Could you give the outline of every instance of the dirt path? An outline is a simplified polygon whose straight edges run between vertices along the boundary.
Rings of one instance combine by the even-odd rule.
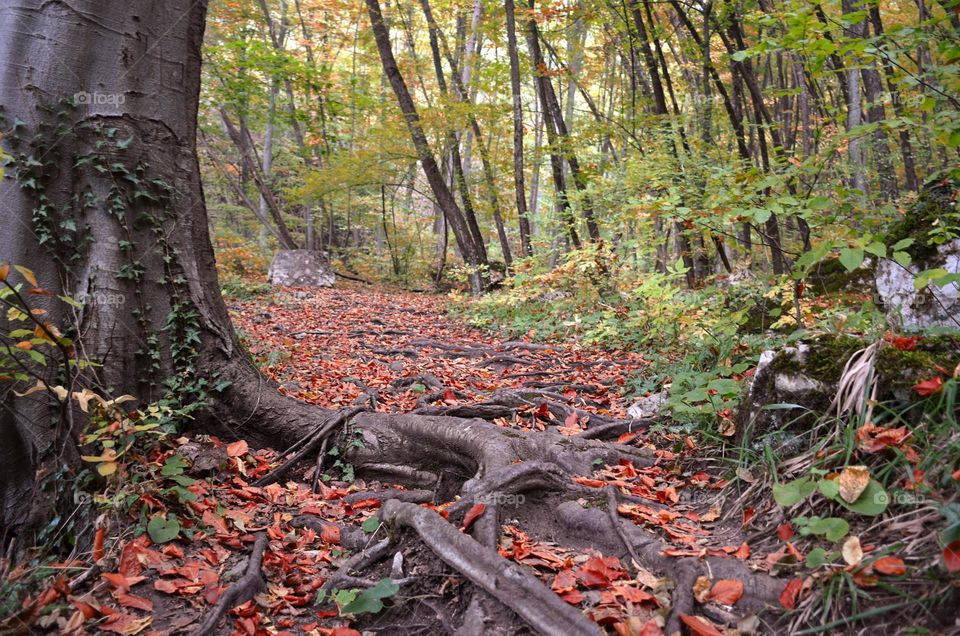
[[[349,288],[311,292],[278,293],[270,304],[254,301],[233,304],[235,325],[245,334],[251,351],[265,362],[265,372],[283,385],[286,394],[332,409],[349,403],[371,388],[379,393],[379,410],[387,412],[410,412],[423,407],[474,403],[499,390],[519,389],[550,392],[553,398],[585,411],[608,417],[624,417],[628,405],[620,395],[625,378],[646,366],[642,356],[624,352],[601,352],[572,344],[542,345],[501,340],[458,323],[444,312],[444,299],[425,295]]]

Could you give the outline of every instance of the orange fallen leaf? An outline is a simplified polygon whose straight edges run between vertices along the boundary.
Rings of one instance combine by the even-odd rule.
[[[226,450],[228,457],[239,457],[245,454],[250,450],[246,440],[239,440],[228,445]]]
[[[866,466],[859,465],[857,466],[847,466],[841,472],[837,480],[840,497],[848,503],[855,503],[870,483],[870,473]]]
[[[906,574],[906,568],[904,562],[899,558],[891,556],[886,556],[880,558],[873,562],[874,570],[882,574],[899,576]]]
[[[92,558],[95,563],[104,557],[104,548],[105,528],[100,527],[96,530],[92,552]]]
[[[689,628],[691,632],[697,636],[723,636],[722,632],[710,621],[699,616],[693,616],[681,613],[680,616],[682,622]]]
[[[744,586],[741,581],[734,579],[723,579],[716,581],[710,592],[708,599],[724,605],[735,605],[740,599],[744,592]]]
[[[146,579],[144,576],[129,576],[118,573],[104,573],[100,576],[105,580],[115,589],[123,591],[128,591],[134,585]]]

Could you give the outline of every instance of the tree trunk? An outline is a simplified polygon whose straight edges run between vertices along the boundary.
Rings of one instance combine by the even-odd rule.
[[[511,88],[513,112],[513,162],[516,206],[519,221],[521,248],[523,255],[528,257],[533,255],[530,226],[525,190],[523,134],[523,118],[519,62],[516,33],[515,16],[515,6],[513,0],[505,0],[505,5],[508,52],[510,62]]]
[[[5,120],[4,150],[13,158],[0,192],[9,221],[0,236],[0,261],[28,266],[50,293],[84,299],[83,309],[67,312],[65,304],[37,296],[51,323],[71,328],[83,335],[77,353],[94,364],[70,389],[90,387],[111,397],[128,392],[147,402],[166,396],[187,403],[209,399],[208,421],[263,445],[290,442],[319,414],[316,409],[282,398],[261,378],[238,343],[219,290],[196,154],[197,111],[206,2],[191,0],[140,0],[129,2],[122,13],[95,0],[76,0],[70,3],[34,3],[36,7],[2,6],[0,15],[0,98]],[[13,417],[23,453],[4,443],[5,459],[36,465],[48,461],[57,441],[50,438],[49,414],[38,419],[37,401],[7,393],[3,405]],[[30,505],[8,506],[10,494],[36,493],[44,486],[33,482],[38,471],[25,470],[0,488],[4,500],[0,534],[26,522]],[[64,442],[67,446],[79,431],[72,430]],[[55,488],[72,483],[58,478]]]

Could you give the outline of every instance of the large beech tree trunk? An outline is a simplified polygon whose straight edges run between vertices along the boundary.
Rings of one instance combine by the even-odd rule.
[[[95,363],[79,381],[109,396],[128,393],[148,402],[168,393],[187,401],[208,397],[210,421],[262,444],[290,441],[318,412],[277,395],[258,374],[237,341],[219,290],[196,154],[196,129],[206,2],[194,0],[135,0],[119,11],[100,0],[26,1],[0,6],[0,94],[4,152],[12,158],[0,187],[0,261],[32,268],[41,286],[54,293],[84,300],[79,310],[50,297],[30,296],[52,322],[81,334],[76,356]],[[49,424],[56,415],[33,397],[18,398],[5,381],[0,384],[5,439],[0,452],[3,465],[34,466],[48,458],[57,444]],[[34,483],[34,469],[11,471],[0,485],[0,535],[26,522],[43,484]]]

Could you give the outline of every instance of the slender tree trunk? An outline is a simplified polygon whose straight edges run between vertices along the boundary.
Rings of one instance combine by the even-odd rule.
[[[914,152],[912,147],[909,132],[902,126],[898,132],[898,138],[901,156],[904,168],[905,185],[908,190],[915,191],[919,190],[919,182],[916,172]],[[888,90],[891,96],[891,100],[894,113],[899,119],[905,115],[901,94],[896,82],[896,75],[892,63],[888,57],[883,57],[883,67]],[[883,37],[884,29],[879,9],[874,5],[870,9],[870,18],[875,37]]]
[[[519,221],[521,248],[523,255],[528,257],[533,255],[530,225],[525,191],[523,115],[517,38],[516,33],[514,0],[504,0],[506,19],[508,54],[510,62],[511,88],[513,115],[513,163],[516,207]]]
[[[848,157],[851,173],[851,186],[865,195],[868,194],[867,184],[864,169],[864,160],[861,140],[855,130],[862,122],[860,78],[860,73],[851,55],[851,59],[846,72],[847,98],[847,130],[850,135],[848,149]],[[845,30],[847,39],[863,39],[866,35],[865,29],[866,22],[849,25]],[[845,16],[859,10],[859,0],[842,0],[842,9]]]
[[[526,34],[538,96],[549,145],[550,161],[555,189],[557,209],[575,248],[580,249],[582,245],[577,232],[567,196],[567,190],[563,167],[563,159],[559,152],[559,141],[555,113],[547,101],[547,91],[552,88],[549,84],[549,78],[543,73],[544,62],[539,41],[539,31],[532,16],[528,19]],[[531,0],[531,10],[533,5]]]

